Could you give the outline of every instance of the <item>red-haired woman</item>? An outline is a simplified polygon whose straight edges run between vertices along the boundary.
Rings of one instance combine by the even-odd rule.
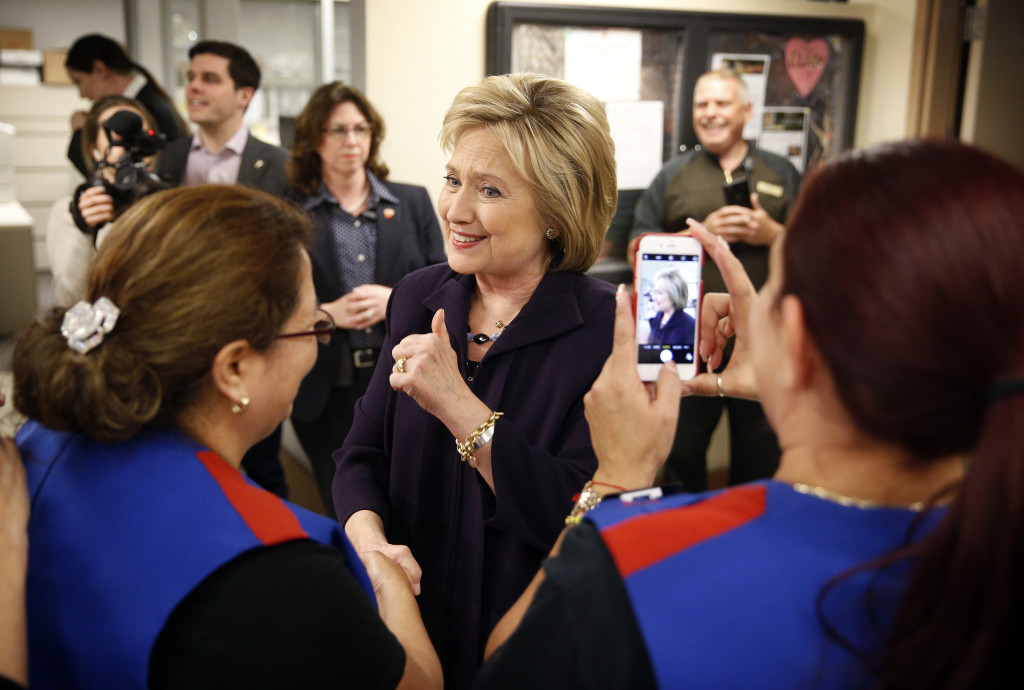
[[[701,351],[715,365],[728,335],[738,337],[737,353],[720,377],[710,373],[686,384],[689,393],[758,396],[780,440],[783,458],[774,479],[712,493],[605,501],[588,514],[613,483],[631,490],[650,485],[668,450],[680,384],[667,364],[653,399],[634,373],[630,304],[619,296],[615,350],[585,403],[600,467],[576,507],[583,524],[571,528],[526,595],[496,629],[491,648],[508,638],[487,663],[476,687],[824,687],[945,688],[1020,687],[1024,673],[1010,651],[1024,607],[1024,463],[1024,293],[1020,281],[1020,257],[1024,255],[1024,174],[991,155],[953,141],[917,141],[848,153],[815,169],[805,182],[786,233],[772,249],[770,278],[757,296],[726,244],[690,222],[725,276],[732,296],[710,296],[704,306]]]

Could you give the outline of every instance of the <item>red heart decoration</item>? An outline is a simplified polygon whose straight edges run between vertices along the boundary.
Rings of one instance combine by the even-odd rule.
[[[787,41],[785,49],[785,59],[787,72],[797,91],[806,98],[818,83],[827,64],[829,56],[829,47],[825,39],[814,39],[808,42],[798,38],[794,38]]]

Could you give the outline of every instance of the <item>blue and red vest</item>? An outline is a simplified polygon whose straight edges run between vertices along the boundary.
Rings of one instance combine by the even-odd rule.
[[[310,539],[338,547],[371,601],[375,601],[365,569],[337,523],[303,509],[260,489],[220,457],[178,432],[146,432],[120,444],[104,445],[80,434],[57,433],[31,421],[19,433],[16,441],[25,461],[32,504],[29,527],[30,553],[27,587],[30,677],[32,688],[146,688],[151,648],[175,606],[213,571],[247,550],[299,539]]]
[[[707,494],[680,494],[628,504],[615,500],[605,501],[587,516],[598,528],[622,578],[660,687],[854,687],[866,681],[866,668],[826,634],[819,617],[818,596],[834,577],[903,545],[911,533],[915,541],[932,530],[945,511],[936,509],[923,517],[909,510],[847,507],[796,492],[788,485],[768,480]],[[869,654],[877,652],[906,585],[906,562],[880,574],[872,571],[842,578],[824,599],[820,611],[848,642]]]

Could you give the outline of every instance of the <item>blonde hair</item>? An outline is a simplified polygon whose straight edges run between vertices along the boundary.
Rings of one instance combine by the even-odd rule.
[[[655,274],[652,282],[656,288],[659,281],[665,289],[673,304],[674,309],[681,310],[687,306],[688,300],[688,285],[685,279],[679,271],[672,269],[665,269]]]
[[[530,73],[490,76],[476,85],[465,88],[458,94],[445,116],[440,141],[446,151],[452,151],[460,137],[470,129],[482,128],[501,141],[518,173],[528,181],[545,228],[554,228],[558,237],[552,244],[552,269],[582,272],[591,267],[596,259],[617,204],[617,188],[614,146],[603,106],[593,95],[563,80]]]
[[[16,407],[24,414],[55,430],[85,433],[102,442],[121,442],[146,427],[175,428],[183,411],[194,401],[221,347],[242,338],[258,350],[269,349],[298,304],[301,255],[311,233],[309,219],[295,207],[266,193],[238,186],[206,185],[159,192],[134,203],[112,227],[97,255],[88,280],[87,299],[92,302],[107,296],[121,311],[115,326],[94,349],[82,355],[71,349],[60,331],[64,307],[53,308],[19,335],[13,357]]]

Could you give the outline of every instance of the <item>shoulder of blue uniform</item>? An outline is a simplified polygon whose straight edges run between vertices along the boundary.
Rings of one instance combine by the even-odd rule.
[[[625,577],[688,549],[748,524],[763,515],[766,509],[769,484],[758,482],[717,492],[663,496],[655,490],[648,496],[634,492],[604,503],[587,518],[597,525],[621,575]]]

